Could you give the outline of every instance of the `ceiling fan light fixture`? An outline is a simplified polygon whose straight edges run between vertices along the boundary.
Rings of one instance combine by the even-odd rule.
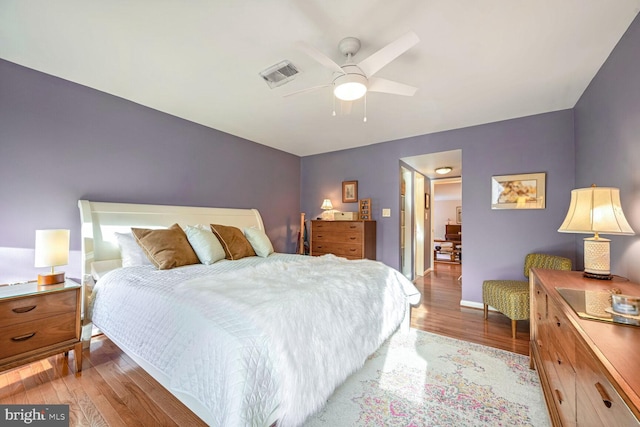
[[[440,167],[435,169],[435,172],[440,175],[442,175],[450,173],[452,170],[452,168],[448,166],[444,166],[446,167]]]
[[[359,74],[346,74],[337,77],[334,81],[334,95],[339,99],[345,101],[351,101],[359,99],[363,97],[367,91],[367,81],[366,77]]]

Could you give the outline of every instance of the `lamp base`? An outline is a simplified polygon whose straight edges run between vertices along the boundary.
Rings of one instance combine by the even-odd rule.
[[[584,277],[593,279],[604,280],[612,280],[613,276],[614,275],[608,274],[601,274],[586,272],[586,270],[583,274]]]
[[[49,285],[63,283],[65,280],[65,272],[58,272],[56,273],[42,275],[38,275],[37,281],[38,285]]]

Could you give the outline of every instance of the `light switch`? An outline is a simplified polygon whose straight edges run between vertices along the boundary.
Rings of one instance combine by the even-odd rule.
[[[382,217],[390,217],[391,215],[391,209],[389,208],[383,208],[382,211]]]

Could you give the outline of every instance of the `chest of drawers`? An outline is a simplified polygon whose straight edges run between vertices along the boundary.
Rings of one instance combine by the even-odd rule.
[[[640,364],[640,328],[581,318],[557,289],[568,288],[577,295],[584,291],[607,291],[613,287],[620,288],[624,294],[640,295],[640,286],[628,282],[604,281],[583,278],[581,272],[573,272],[533,269],[530,275],[531,309],[531,355],[532,363],[538,371],[553,426],[618,426],[623,427],[640,426],[640,376],[637,368]]]
[[[311,230],[311,240],[310,245],[311,251],[311,255],[316,256],[328,254],[332,254],[350,259],[365,259],[376,260],[376,222],[360,220],[358,221],[337,221],[313,220]]]
[[[0,287],[0,372],[58,353],[74,350],[76,362],[76,371],[80,372],[82,365],[81,320],[81,286],[71,280],[61,284],[43,286],[33,282],[9,286]]]

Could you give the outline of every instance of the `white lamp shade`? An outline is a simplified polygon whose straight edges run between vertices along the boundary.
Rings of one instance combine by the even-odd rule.
[[[634,231],[627,221],[621,208],[619,188],[595,187],[576,189],[572,190],[570,206],[565,219],[558,231],[572,233],[589,233],[625,235],[635,235]]]
[[[36,230],[35,253],[35,267],[49,267],[60,266],[68,264],[69,250],[70,230],[54,229],[52,230]]]
[[[332,203],[331,203],[330,199],[324,199],[323,204],[322,203],[321,209],[325,210],[329,210],[333,209]]]

